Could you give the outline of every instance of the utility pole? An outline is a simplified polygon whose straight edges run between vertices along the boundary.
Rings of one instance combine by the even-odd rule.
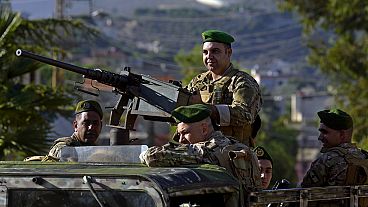
[[[60,68],[55,67],[52,73],[52,87],[55,88],[59,86],[63,85],[64,81],[64,71],[59,69]],[[65,0],[56,0],[56,5],[55,14],[56,12],[55,18],[58,19],[64,19],[65,17],[64,10],[65,12]],[[60,55],[59,56],[54,52],[53,54],[54,58],[60,60],[62,59]]]
[[[88,0],[89,2],[89,15],[92,15],[93,9],[93,1],[92,0]]]
[[[60,70],[59,68],[55,67],[52,73],[52,87],[54,88],[60,86],[62,86],[64,82],[64,70]],[[65,19],[65,12],[66,4],[73,0],[56,0],[55,17],[57,19]],[[89,15],[91,15],[93,11],[93,0],[74,0],[75,1],[88,1],[89,5]],[[53,53],[53,57],[56,59],[61,60],[64,58],[63,57],[59,55],[59,56],[54,52]]]

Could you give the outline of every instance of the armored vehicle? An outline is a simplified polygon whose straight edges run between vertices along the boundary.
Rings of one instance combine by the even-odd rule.
[[[50,163],[32,162],[0,162],[0,206],[27,207],[107,206],[105,207],[131,206],[140,207],[213,206],[237,207],[244,206],[286,206],[287,204],[306,207],[312,202],[324,200],[345,199],[350,206],[357,206],[362,197],[368,197],[368,186],[347,186],[322,188],[273,190],[257,192],[246,194],[241,191],[241,183],[223,168],[212,165],[197,165],[181,167],[159,168],[149,168],[139,163],[139,154],[148,147],[140,145],[123,145],[129,143],[129,133],[133,128],[137,115],[149,120],[160,121],[173,121],[170,116],[171,111],[179,106],[188,104],[190,93],[182,88],[175,82],[169,83],[157,80],[148,76],[133,74],[128,69],[119,74],[113,73],[99,69],[90,70],[17,49],[16,56],[29,58],[82,74],[83,76],[114,87],[115,92],[120,93],[120,98],[111,112],[109,123],[110,129],[110,146],[76,147],[66,147],[62,149],[60,162]],[[124,119],[124,123],[119,122]]]
[[[246,203],[241,203],[243,194],[240,190],[240,185],[237,180],[223,169],[217,166],[207,165],[165,168],[150,168],[140,164],[130,164],[118,162],[69,162],[44,163],[32,161],[34,162],[0,162],[0,207],[68,207],[72,206],[121,207],[133,207],[202,206],[236,207],[245,206],[286,206],[288,205],[306,207],[317,201],[330,201],[338,199],[346,199],[349,206],[358,207],[358,203],[362,197],[368,197],[368,186],[346,186],[319,188],[299,189],[269,190],[251,193]]]
[[[0,206],[23,207],[51,207],[90,206],[103,206],[116,207],[120,206],[133,207],[158,207],[188,205],[207,206],[233,206],[229,203],[239,200],[239,185],[234,178],[221,169],[215,166],[197,166],[178,168],[150,168],[137,164],[111,163],[69,163],[11,162],[1,162],[0,167]]]
[[[110,146],[68,147],[62,148],[60,162],[54,163],[27,162],[11,163],[3,163],[0,172],[3,195],[0,200],[4,206],[161,206],[234,206],[243,201],[243,197],[240,191],[240,185],[236,179],[222,168],[210,165],[192,166],[169,168],[149,168],[139,163],[139,154],[148,147],[141,145],[128,145],[130,132],[133,128],[137,116],[141,116],[145,119],[157,121],[173,122],[170,113],[178,106],[187,104],[190,94],[186,91],[176,82],[164,82],[145,75],[132,74],[128,68],[119,74],[97,69],[91,70],[17,49],[16,56],[29,58],[59,67],[82,75],[88,78],[113,87],[115,92],[120,94],[120,98],[111,112],[109,123],[110,131]]]

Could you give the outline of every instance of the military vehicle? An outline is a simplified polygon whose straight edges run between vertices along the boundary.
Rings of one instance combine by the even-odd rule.
[[[368,196],[368,186],[354,186],[299,189],[274,190],[251,193],[248,203],[243,204],[239,203],[241,194],[238,181],[219,167],[210,165],[167,168],[149,168],[139,164],[112,163],[102,162],[88,163],[66,162],[51,163],[29,162],[0,162],[0,206],[19,207],[64,207],[77,206],[116,207],[120,206],[133,207],[198,206],[266,206],[270,203],[278,203],[284,206],[288,203],[294,203],[298,206],[307,207],[309,202],[323,200],[348,199],[350,206],[358,206],[358,197]]]
[[[109,163],[86,163],[66,162],[51,163],[29,162],[1,162],[0,167],[0,206],[23,207],[59,207],[82,206],[103,206],[116,207],[121,206],[134,207],[158,207],[188,205],[207,206],[233,206],[228,203],[239,200],[239,186],[238,181],[217,166],[196,166],[181,168],[149,168],[139,164]]]
[[[149,168],[139,163],[139,154],[147,148],[143,146],[122,145],[129,143],[129,131],[133,130],[133,126],[137,116],[142,116],[146,119],[160,121],[172,121],[169,114],[175,107],[187,104],[190,94],[177,84],[160,81],[147,76],[134,74],[127,70],[117,74],[98,69],[90,70],[44,57],[24,51],[17,50],[16,55],[29,58],[82,74],[86,77],[114,87],[121,97],[111,113],[109,124],[112,128],[110,132],[111,137],[110,146],[76,147],[66,147],[62,152],[61,162],[50,163],[32,162],[0,162],[0,206],[23,207],[28,207],[104,206],[108,207],[127,206],[148,207],[201,206],[285,206],[289,204],[296,206],[307,206],[312,202],[324,200],[347,199],[350,206],[358,206],[358,197],[368,197],[368,186],[347,186],[322,188],[269,190],[251,193],[246,195],[241,191],[240,182],[221,167],[212,165],[197,165],[181,167],[171,167]],[[124,110],[126,114],[124,123],[120,123]]]
[[[177,82],[165,82],[143,75],[132,74],[128,68],[119,74],[97,69],[91,70],[48,58],[25,51],[17,50],[16,55],[22,57],[26,57],[81,74],[85,77],[113,87],[114,91],[120,94],[120,99],[111,112],[108,126],[112,128],[110,132],[110,146],[66,147],[62,149],[60,161],[56,163],[22,162],[7,165],[2,169],[4,174],[8,172],[17,172],[17,176],[11,175],[3,179],[7,183],[4,189],[5,200],[3,205],[8,206],[143,206],[234,206],[243,200],[240,191],[240,185],[236,179],[221,167],[209,165],[204,165],[168,168],[149,168],[139,162],[139,154],[148,147],[140,145],[128,145],[130,132],[133,128],[137,116],[141,116],[146,119],[157,121],[174,122],[170,114],[172,110],[179,106],[188,104],[190,93],[182,88]],[[124,123],[120,123],[121,117],[125,111]]]

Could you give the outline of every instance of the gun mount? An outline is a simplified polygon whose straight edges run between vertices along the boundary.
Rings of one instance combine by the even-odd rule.
[[[134,129],[134,124],[138,115],[148,120],[171,122],[173,121],[170,114],[176,107],[188,104],[190,92],[181,87],[177,84],[161,81],[148,76],[135,74],[128,71],[123,71],[119,74],[99,69],[88,69],[39,55],[19,49],[15,52],[18,57],[23,57],[28,58],[64,69],[73,72],[83,75],[84,78],[95,80],[100,83],[114,87],[120,96],[118,101],[111,112],[108,126],[111,126],[110,135],[110,145],[128,144],[129,140],[129,131]],[[125,119],[125,123],[120,123],[121,118],[126,109]]]

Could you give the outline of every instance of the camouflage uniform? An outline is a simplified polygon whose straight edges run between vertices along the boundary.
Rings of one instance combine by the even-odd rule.
[[[42,161],[55,161],[59,159],[60,157],[61,149],[66,146],[86,146],[86,144],[82,142],[81,143],[74,132],[72,135],[73,136],[67,137],[59,138],[55,140],[53,145],[50,150],[48,154]],[[87,144],[90,145],[92,144]]]
[[[261,93],[258,84],[253,77],[246,73],[234,68],[232,63],[219,80],[213,81],[210,71],[205,72],[193,78],[186,88],[192,91],[199,91],[203,102],[209,104],[215,104],[220,114],[220,130],[227,136],[231,136],[236,138],[241,142],[249,146],[254,146],[251,137],[251,125],[254,121],[256,116],[260,110],[262,104]],[[221,91],[221,97],[215,97],[215,91],[219,88]]]
[[[169,143],[161,147],[151,147],[145,152],[141,158],[142,162],[151,167],[162,166],[176,166],[194,164],[202,164],[207,163],[212,164],[216,164],[225,168],[241,181],[246,191],[261,190],[261,185],[260,174],[256,155],[246,146],[240,143],[235,140],[225,136],[220,131],[214,131],[208,140],[206,141],[193,144],[187,144]]]
[[[357,148],[355,144],[349,143],[343,143],[336,147],[328,148],[322,148],[321,151],[322,155],[315,160],[311,165],[301,184],[302,187],[315,187],[334,186],[357,185],[362,183],[356,183],[356,176],[349,175],[348,171],[348,167],[350,164],[344,154],[349,154],[349,157],[354,157],[358,160],[363,160],[367,158],[365,154],[361,150]],[[310,206],[331,207],[340,206],[349,206],[349,200],[342,200],[338,201],[327,201],[311,202]]]
[[[320,157],[311,164],[311,166],[303,180],[301,184],[302,187],[313,187],[334,186],[345,185],[347,172],[348,164],[344,157],[337,151],[340,148],[346,149],[348,153],[362,159],[366,159],[365,154],[352,143],[344,143],[336,147],[330,148],[328,149],[322,148],[321,153],[323,153]]]

